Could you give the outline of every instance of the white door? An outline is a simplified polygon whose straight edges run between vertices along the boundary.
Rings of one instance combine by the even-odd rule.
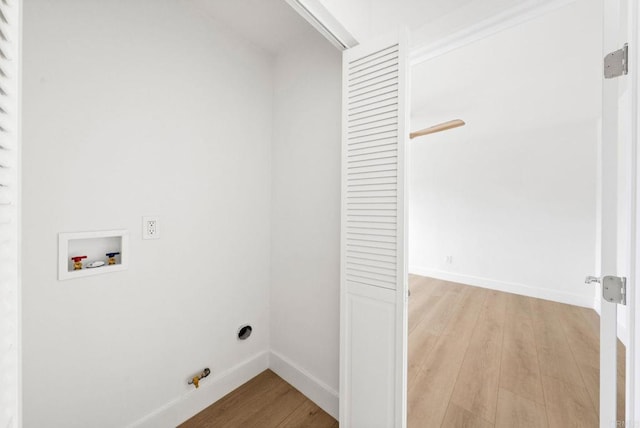
[[[637,0],[603,0],[604,20],[603,56],[607,58],[604,63],[602,118],[602,138],[600,148],[600,187],[599,191],[600,231],[599,236],[600,258],[598,291],[601,306],[600,345],[600,427],[636,426],[632,424],[623,424],[622,419],[629,421],[635,420],[634,415],[633,367],[627,363],[626,416],[616,414],[617,390],[617,343],[619,319],[630,327],[634,320],[628,317],[634,309],[632,293],[625,296],[627,307],[620,310],[625,317],[618,317],[618,310],[621,304],[616,302],[622,285],[618,277],[625,277],[631,286],[633,278],[634,241],[632,237],[633,223],[633,193],[636,187],[632,182],[635,172],[635,136],[632,97],[632,91],[636,90],[632,79],[637,79],[636,70],[630,69],[627,75],[624,70],[628,61],[625,57],[625,43],[630,42],[631,28],[637,29],[637,24],[631,22],[630,16]],[[627,347],[627,356],[633,348],[634,343],[630,342]]]
[[[19,155],[20,151],[19,136],[19,83],[21,0],[3,0],[0,4],[0,428],[16,428],[21,426],[20,375],[20,323],[19,250]]]
[[[343,61],[342,213],[341,232],[341,317],[340,422],[341,428],[400,428],[406,426],[407,272],[406,254],[405,165],[407,132],[408,66],[407,44],[402,35],[394,35],[360,45],[344,52]]]

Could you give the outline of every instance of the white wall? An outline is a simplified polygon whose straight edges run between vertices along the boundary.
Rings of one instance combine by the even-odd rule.
[[[274,368],[283,367],[278,372],[332,414],[337,415],[337,399],[339,364],[340,167],[341,163],[341,54],[319,34],[313,33],[306,38],[298,40],[276,58],[275,79],[273,174],[271,322],[271,343],[275,361]]]
[[[412,141],[410,192],[410,271],[419,273],[587,306],[593,304],[593,290],[583,284],[584,275],[593,271],[595,262],[596,156],[600,94],[601,23],[599,1],[590,0],[576,3],[414,67],[412,130],[460,117],[468,123],[463,127]],[[453,256],[453,263],[445,263],[447,255]]]
[[[434,13],[428,10],[422,15],[429,17],[424,21],[415,20],[412,26],[411,41],[414,46],[427,45],[439,41],[443,38],[458,32],[465,32],[471,27],[482,25],[483,21],[491,21],[496,23],[509,16],[525,21],[529,18],[531,13],[537,9],[551,10],[576,0],[459,0],[451,1],[445,0],[440,2],[439,8],[431,8]],[[384,15],[377,14],[379,19],[383,19]],[[537,11],[532,14],[537,16]]]
[[[164,405],[164,417],[146,424],[150,426],[175,426],[185,412],[169,413],[182,400],[206,405],[241,381],[266,367],[269,332],[270,173],[272,122],[272,60],[184,3],[176,0],[103,1],[31,0],[24,4],[23,231],[24,428],[125,427]],[[129,267],[128,271],[61,282],[57,281],[57,233],[64,231],[102,230],[125,227],[131,234]],[[141,241],[141,216],[159,215],[163,237],[156,241]],[[186,379],[207,365],[214,373],[196,393],[186,385]],[[236,341],[236,328],[247,321],[255,326],[252,338],[244,343]],[[250,369],[222,380],[219,375],[250,358],[256,358]],[[220,381],[221,388],[208,388]]]

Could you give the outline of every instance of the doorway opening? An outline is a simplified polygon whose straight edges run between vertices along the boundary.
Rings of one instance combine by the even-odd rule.
[[[408,426],[518,426],[525,422],[533,426],[599,426],[599,321],[594,288],[584,284],[584,276],[593,271],[596,261],[598,143],[600,138],[601,96],[602,8],[598,0],[570,4],[412,67],[412,131],[454,119],[462,119],[467,125],[411,140],[409,157],[409,287],[411,292],[408,309]],[[618,420],[624,420],[625,346],[618,340]]]

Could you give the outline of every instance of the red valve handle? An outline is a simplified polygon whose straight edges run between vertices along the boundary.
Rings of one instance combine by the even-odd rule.
[[[79,262],[83,259],[87,258],[87,256],[78,256],[74,257],[71,257],[71,261],[72,260],[77,263],[78,262]]]

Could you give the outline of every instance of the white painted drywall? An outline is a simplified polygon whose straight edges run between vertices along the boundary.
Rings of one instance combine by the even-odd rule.
[[[326,9],[357,41],[362,42],[376,35],[372,28],[372,5],[371,0],[351,0],[347,1],[341,0],[318,0]]]
[[[341,133],[341,54],[320,35],[314,32],[305,38],[296,40],[276,57],[275,69],[274,114],[272,210],[271,345],[280,366],[284,361],[306,375],[324,390],[323,397],[334,396],[333,404],[325,405],[325,409],[336,415],[339,366],[340,202]],[[297,380],[305,380],[299,376],[287,379],[305,392]]]
[[[309,32],[309,24],[304,20],[299,18],[298,14],[283,0],[256,0],[252,1],[242,0],[188,0],[198,7],[205,13],[211,16],[248,40],[273,54],[284,48],[289,44],[291,39],[295,39]]]
[[[465,31],[485,20],[497,22],[514,13],[525,13],[537,9],[552,9],[577,0],[409,0],[314,0],[319,2],[361,43],[386,33],[395,32],[402,28],[407,28],[411,35],[410,44],[417,47],[440,41],[443,38],[459,31]],[[312,0],[306,0],[307,5]]]
[[[24,5],[23,267],[24,428],[124,427],[163,407],[189,396],[206,405],[215,399],[201,400],[218,375],[240,363],[265,354],[268,349],[272,106],[272,59],[263,52],[249,45],[185,2],[174,0],[103,1],[31,0]],[[57,281],[57,233],[64,231],[85,231],[123,228],[131,233],[128,271],[61,282]],[[161,240],[141,240],[141,216],[158,215],[162,229]],[[188,378],[206,366],[214,373],[196,393],[185,384]],[[245,322],[254,324],[253,336],[246,342],[236,341],[236,328]],[[176,421],[165,419],[151,426],[175,426]]]
[[[415,18],[411,27],[411,41],[414,46],[428,45],[432,43],[437,43],[444,38],[459,32],[466,32],[484,22],[498,23],[509,17],[515,20],[528,20],[532,12],[538,10],[552,10],[577,0],[465,0],[445,1],[441,0],[430,8],[424,7],[420,15],[426,18],[421,21]],[[376,15],[380,23],[384,22],[384,10],[379,10]],[[412,2],[420,2],[420,0],[406,0]],[[532,14],[537,16],[537,11]]]
[[[588,306],[593,303],[593,290],[583,284],[584,276],[593,270],[595,261],[596,155],[600,101],[601,22],[599,1],[590,0],[571,4],[548,14],[414,67],[412,130],[455,118],[465,119],[467,126],[412,140],[410,187],[410,271],[418,273]],[[445,262],[448,255],[453,257],[452,263]]]

